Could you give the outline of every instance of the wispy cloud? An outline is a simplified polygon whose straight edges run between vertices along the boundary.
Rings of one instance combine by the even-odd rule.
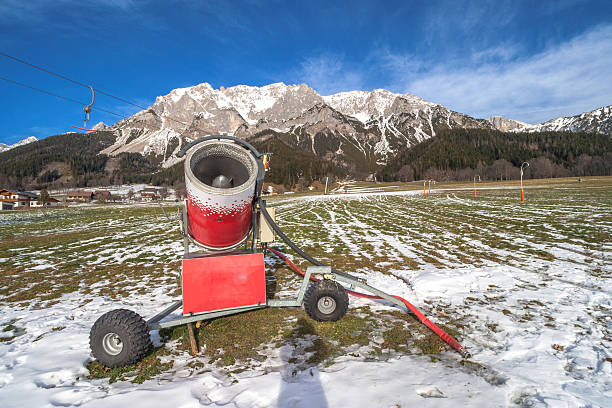
[[[109,37],[115,31],[118,24],[131,28],[137,27],[152,33],[164,32],[171,29],[165,16],[149,12],[149,0],[138,1],[130,0],[93,0],[89,1],[69,0],[56,0],[52,1],[40,0],[23,1],[19,0],[1,0],[0,5],[0,28],[7,27],[11,29],[15,27],[21,29],[25,28],[32,33],[40,33],[47,36],[51,31],[56,35],[77,35],[81,38],[91,41],[98,41],[103,37]],[[9,38],[16,45],[20,45],[19,38]]]
[[[112,109],[108,109],[118,114],[124,115],[126,118],[142,110],[141,108],[133,105],[123,103],[119,103],[114,105]],[[136,105],[144,107],[148,107],[152,106],[155,100],[151,99],[141,98],[133,98],[129,100]],[[121,119],[120,118],[113,116],[113,121],[117,121]]]
[[[117,9],[125,11],[136,7],[136,3],[132,0],[96,0],[85,2],[74,0],[56,0],[52,2],[44,0],[33,0],[29,1],[15,0],[3,0],[0,4],[0,22],[10,22],[15,23],[43,21],[49,12],[63,8],[88,10],[99,9]]]
[[[493,47],[480,50],[477,49],[472,52],[471,57],[471,61],[478,64],[485,63],[507,62],[520,55],[521,49],[517,44],[506,42],[506,43]]]
[[[527,56],[520,44],[506,43],[493,47],[473,50],[470,54],[461,58],[450,58],[442,63],[432,64],[416,55],[395,53],[383,48],[375,49],[366,61],[358,64],[349,64],[344,58],[326,53],[316,57],[305,58],[298,73],[299,80],[305,82],[323,94],[327,94],[355,89],[368,89],[383,87],[396,92],[411,93],[446,106],[454,110],[477,117],[500,115],[532,123],[541,122],[555,117],[576,114],[612,103],[612,25],[598,26],[564,43],[553,45],[541,52]]]
[[[302,62],[300,68],[290,76],[296,78],[296,82],[303,82],[314,88],[323,95],[327,95],[347,90],[362,89],[364,81],[364,73],[357,70],[353,70],[344,62],[342,57],[329,54],[324,54],[319,56],[307,58]]]
[[[454,0],[428,8],[424,19],[425,31],[425,40],[428,45],[438,44],[442,41],[447,41],[458,34],[472,41],[482,42],[487,37],[482,35],[483,31],[500,29],[510,23],[517,13],[516,0],[496,0],[492,1],[478,0]],[[483,21],[488,22],[483,25]]]
[[[27,129],[27,133],[11,134],[13,135],[6,136],[2,142],[9,145],[16,143],[20,141],[29,137],[33,136],[39,139],[58,134],[65,132],[65,130],[60,128],[52,127],[34,126]]]
[[[543,52],[524,58],[516,58],[509,61],[485,61],[479,64],[461,65],[456,62],[437,65],[428,72],[416,75],[408,71],[403,90],[443,104],[456,110],[480,117],[498,114],[529,122],[538,122],[559,116],[573,114],[612,103],[612,26],[602,26],[576,37],[568,42],[553,46]]]
[[[36,138],[45,137],[53,134],[57,134],[54,132],[58,132],[61,130],[60,129],[53,127],[49,127],[33,126],[28,129],[31,133],[31,135],[38,137]]]

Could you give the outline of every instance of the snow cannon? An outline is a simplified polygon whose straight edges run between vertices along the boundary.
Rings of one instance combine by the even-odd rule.
[[[226,250],[236,247],[245,241],[251,229],[253,201],[255,197],[258,172],[258,163],[251,152],[236,144],[226,140],[210,140],[194,148],[188,153],[184,165],[187,196],[188,232],[195,241],[203,247],[211,251]]]
[[[276,224],[274,208],[267,208],[261,192],[270,153],[261,154],[249,143],[233,136],[217,135],[205,137],[187,144],[179,153],[178,158],[187,155],[184,166],[187,198],[182,204],[180,219],[184,251],[180,281],[182,297],[146,321],[138,313],[125,309],[115,309],[104,314],[94,324],[90,333],[90,347],[95,358],[106,367],[119,367],[136,363],[144,357],[151,346],[150,331],[183,325],[187,325],[193,355],[197,354],[199,349],[193,327],[204,321],[240,313],[275,307],[303,307],[310,318],[322,322],[332,322],[341,319],[347,311],[349,303],[348,294],[375,300],[385,300],[411,313],[463,355],[468,355],[458,342],[441,330],[405,299],[386,293],[367,284],[365,280],[322,264],[298,247]],[[295,297],[276,297],[266,291],[266,266],[264,254],[278,257],[303,277]],[[284,254],[268,245],[275,241],[275,234],[296,253],[314,265],[302,271]],[[355,287],[363,289],[370,294],[353,291]],[[183,310],[170,317],[178,309]]]

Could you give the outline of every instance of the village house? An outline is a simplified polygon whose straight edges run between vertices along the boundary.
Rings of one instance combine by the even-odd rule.
[[[21,192],[12,190],[4,189],[0,189],[0,202],[2,203],[1,208],[2,210],[17,209],[30,208],[31,202],[36,200],[38,197],[36,194],[27,192]]]
[[[139,192],[142,199],[157,200],[158,198],[158,189],[154,188],[145,188]]]
[[[39,208],[46,207],[44,208],[51,207],[57,207],[61,205],[60,201],[52,197],[49,197],[48,201],[44,203],[40,201],[36,200],[31,202],[30,205],[33,208]]]
[[[112,196],[111,197],[111,192],[107,190],[96,190],[94,193],[94,197],[96,200],[103,201],[107,201],[111,200]]]
[[[74,202],[88,202],[92,201],[94,195],[93,192],[89,191],[72,191],[67,193],[67,201]]]

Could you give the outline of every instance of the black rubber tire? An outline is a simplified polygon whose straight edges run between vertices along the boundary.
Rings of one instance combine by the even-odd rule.
[[[142,359],[151,346],[149,331],[145,322],[140,315],[132,311],[125,309],[117,309],[106,313],[97,319],[90,332],[90,346],[94,356],[100,363],[107,367],[111,368],[124,366],[136,363]],[[121,351],[115,355],[110,354],[105,349],[103,343],[105,336],[113,333],[117,335],[121,341],[122,347]]]
[[[307,314],[313,319],[317,321],[335,321],[339,320],[345,315],[348,308],[349,300],[346,291],[338,282],[328,279],[324,279],[316,282],[311,282],[304,296],[304,307]],[[319,308],[319,300],[327,296],[335,301],[335,308],[331,311],[324,311]]]

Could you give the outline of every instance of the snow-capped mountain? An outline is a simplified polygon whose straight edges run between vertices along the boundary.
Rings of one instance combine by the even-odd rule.
[[[34,142],[38,141],[38,140],[35,136],[31,136],[29,137],[24,139],[16,143],[11,145],[7,145],[3,143],[0,143],[0,152],[3,152],[14,148]]]
[[[546,122],[534,125],[528,125],[521,129],[523,131],[535,132],[550,131],[595,132],[594,133],[612,134],[612,105],[610,105],[577,115],[553,119]]]
[[[577,115],[565,117],[561,117],[537,124],[530,124],[509,119],[499,116],[495,116],[488,119],[496,129],[503,131],[526,132],[561,131],[582,132],[595,133],[612,134],[612,105],[610,105]]]
[[[123,152],[153,153],[163,157],[163,165],[167,167],[177,162],[176,154],[186,142],[211,134],[231,134],[248,140],[261,141],[280,135],[292,147],[309,151],[321,158],[327,158],[345,167],[355,160],[372,168],[384,164],[398,152],[432,136],[440,129],[460,127],[494,128],[491,123],[452,111],[441,105],[429,102],[410,94],[397,94],[384,90],[345,92],[324,97],[306,85],[288,85],[277,83],[261,87],[239,85],[234,87],[215,89],[206,82],[196,86],[172,90],[168,95],[158,97],[151,107],[117,123],[111,128],[117,132],[117,142],[102,152],[113,155]]]
[[[101,121],[92,127],[90,128],[93,130],[105,130],[109,128],[104,122]]]
[[[378,89],[370,92],[362,91],[356,91],[344,92],[333,95],[323,97],[324,101],[330,106],[344,114],[349,115],[365,123],[374,118],[391,115],[390,110],[396,98],[400,97],[413,102],[417,107],[424,106],[431,106],[436,104],[429,103],[415,96],[407,94],[405,95],[398,94],[382,89]]]

